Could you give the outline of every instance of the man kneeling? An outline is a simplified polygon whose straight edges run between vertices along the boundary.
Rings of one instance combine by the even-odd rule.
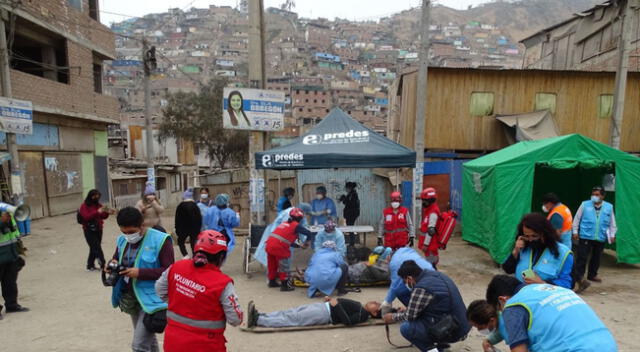
[[[325,302],[308,304],[285,310],[266,313],[259,313],[255,308],[253,301],[249,303],[247,324],[249,328],[257,326],[274,328],[308,326],[334,324],[354,325],[366,322],[371,317],[379,317],[380,303],[376,302],[368,302],[364,306],[358,302],[347,299],[339,299],[324,297]]]
[[[404,261],[397,273],[403,280],[412,293],[406,310],[402,312],[385,314],[383,318],[386,323],[402,322],[400,329],[402,335],[421,351],[427,351],[435,347],[446,348],[448,344],[463,340],[471,329],[466,318],[466,308],[458,289],[452,280],[442,273],[430,270],[424,270],[412,260]]]

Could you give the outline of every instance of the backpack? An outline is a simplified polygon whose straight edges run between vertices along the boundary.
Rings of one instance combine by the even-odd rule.
[[[457,220],[458,214],[453,210],[447,210],[449,211],[442,212],[436,226],[437,235],[438,235],[439,248],[444,250],[446,247],[454,231],[457,224]]]
[[[82,225],[84,222],[84,220],[82,216],[81,215],[80,210],[79,208],[76,212],[76,219],[77,223]]]

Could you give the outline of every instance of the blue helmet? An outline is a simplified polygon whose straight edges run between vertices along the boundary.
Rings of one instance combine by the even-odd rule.
[[[312,209],[311,205],[308,203],[303,203],[305,202],[298,204],[298,208],[299,208],[306,214],[307,214],[311,213]]]

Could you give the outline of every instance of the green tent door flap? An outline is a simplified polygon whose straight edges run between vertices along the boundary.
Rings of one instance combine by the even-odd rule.
[[[614,203],[618,228],[616,250],[618,263],[640,263],[640,219],[635,212],[640,199],[640,159],[578,134],[573,134],[546,139],[521,142],[482,157],[463,164],[463,239],[486,248],[496,262],[501,263],[507,258],[513,247],[517,225],[523,215],[533,210],[540,211],[540,197],[547,192],[557,192],[565,204],[575,211],[581,202],[589,198],[591,188],[615,177],[615,182],[610,185],[616,188],[607,194],[607,201]]]

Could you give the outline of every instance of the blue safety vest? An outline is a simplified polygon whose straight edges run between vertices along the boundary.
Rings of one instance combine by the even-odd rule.
[[[520,281],[524,283],[523,272],[529,269],[531,269],[535,271],[541,279],[548,282],[557,279],[568,256],[572,253],[570,249],[561,243],[557,243],[559,254],[557,258],[547,249],[544,250],[537,263],[533,266],[534,256],[533,251],[529,248],[523,249],[520,254],[519,260],[516,267],[515,276]]]
[[[134,263],[134,267],[142,269],[151,269],[160,268],[159,254],[166,240],[170,238],[168,234],[149,228],[144,236],[138,249]],[[142,308],[146,313],[150,314],[167,308],[167,304],[159,298],[155,291],[155,284],[156,280],[143,280],[133,279],[132,284],[135,295]],[[120,235],[117,240],[117,245],[119,257],[119,263],[122,263],[123,256],[126,248],[127,242],[124,236]],[[118,307],[119,301],[114,297],[120,297],[115,293],[112,297],[112,303],[113,307]],[[120,289],[120,286],[116,285],[113,290]]]
[[[618,350],[614,339],[610,332],[590,307],[577,295],[571,290],[547,284],[532,284],[525,286],[515,295],[508,300],[505,309],[515,306],[521,306],[529,312],[528,334],[529,340],[529,352],[613,352]]]
[[[603,200],[599,213],[597,213],[594,204],[590,199],[582,203],[583,213],[580,221],[579,234],[581,239],[590,240],[595,240],[601,242],[605,242],[607,239],[607,230],[609,227],[613,210],[612,204]]]

